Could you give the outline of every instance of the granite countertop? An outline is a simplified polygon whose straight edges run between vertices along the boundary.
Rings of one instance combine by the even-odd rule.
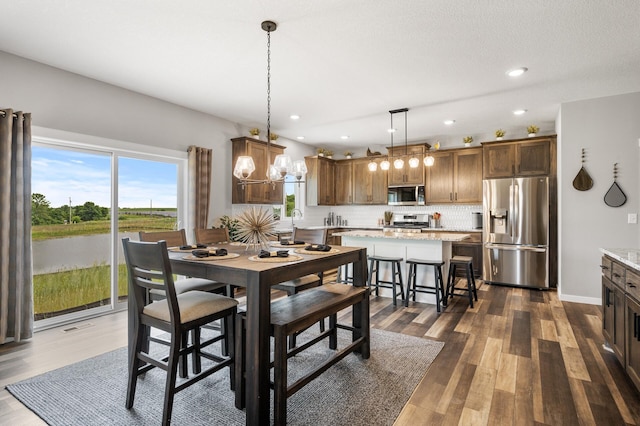
[[[624,264],[637,270],[640,270],[640,249],[626,248],[612,248],[610,249],[600,248],[600,251],[604,254],[609,256],[619,261]]]
[[[361,231],[354,231],[340,232],[333,235],[339,236],[369,238],[401,239],[410,240],[452,241],[461,241],[469,238],[469,234],[454,234],[443,232],[424,232],[420,233],[398,232],[393,232],[371,231],[363,230]]]

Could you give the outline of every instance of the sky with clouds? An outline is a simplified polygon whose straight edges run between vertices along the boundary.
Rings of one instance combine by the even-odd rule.
[[[102,207],[111,207],[110,199],[111,177],[111,156],[98,153],[90,153],[38,146],[33,145],[32,150],[32,193],[42,193],[50,203],[51,207],[68,206],[70,197],[72,206],[82,205],[89,200]],[[158,207],[177,207],[177,165],[168,163],[120,157],[118,166],[119,198],[119,207]]]

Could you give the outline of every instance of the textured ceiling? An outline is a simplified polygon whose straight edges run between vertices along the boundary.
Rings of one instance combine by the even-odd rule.
[[[279,27],[272,35],[272,131],[292,140],[304,134],[304,143],[336,149],[389,144],[389,110],[408,107],[408,142],[442,140],[444,145],[461,144],[462,135],[485,137],[499,127],[507,130],[507,137],[524,137],[527,124],[535,124],[552,134],[560,103],[640,91],[640,1],[532,0],[353,0],[349,1],[253,0],[220,1],[204,0],[32,0],[28,1],[0,0],[0,50],[250,126],[266,129],[266,34],[259,25],[265,19],[276,21]],[[524,65],[530,71],[518,79],[507,77],[505,71]],[[404,142],[403,121],[396,119],[400,127],[396,137]],[[513,116],[512,111],[521,108],[529,110],[524,116]],[[448,117],[457,120],[453,127],[442,124]],[[294,112],[302,117],[296,122],[288,118]],[[340,135],[350,135],[350,140],[342,141]]]

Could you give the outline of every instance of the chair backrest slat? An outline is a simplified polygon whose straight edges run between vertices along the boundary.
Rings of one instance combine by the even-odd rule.
[[[227,228],[196,228],[195,231],[196,244],[212,244],[228,242],[230,241],[229,233]]]
[[[327,228],[317,229],[308,229],[294,228],[292,236],[293,240],[303,241],[309,244],[326,244],[327,236]]]
[[[140,231],[139,236],[140,241],[147,242],[157,242],[162,240],[166,241],[168,247],[178,247],[187,244],[186,233],[184,229],[179,229],[181,230],[169,231],[150,232]]]

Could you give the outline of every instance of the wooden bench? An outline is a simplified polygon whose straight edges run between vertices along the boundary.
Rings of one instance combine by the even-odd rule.
[[[286,410],[287,398],[299,390],[348,354],[359,350],[365,360],[369,355],[369,289],[365,287],[355,287],[344,284],[330,283],[274,301],[271,305],[271,334],[274,338],[274,359],[272,364],[274,369],[274,420],[276,425],[286,424]],[[292,384],[287,384],[287,359],[319,342],[326,338],[329,338],[329,347],[337,352],[333,356],[314,368]],[[245,405],[245,378],[246,364],[244,348],[246,338],[244,323],[245,313],[239,313],[236,324],[236,385],[235,402],[237,408],[242,409]],[[303,330],[328,316],[330,327],[316,337],[293,349],[287,349],[287,337]],[[363,301],[360,320],[361,327],[357,328],[337,323],[337,312]],[[337,328],[347,329],[353,332],[352,342],[344,348],[337,350]]]

